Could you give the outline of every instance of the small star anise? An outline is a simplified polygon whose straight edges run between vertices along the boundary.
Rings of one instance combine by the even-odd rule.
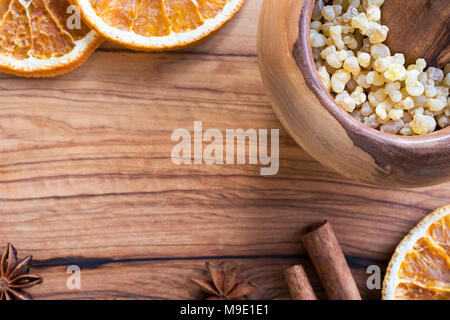
[[[238,281],[239,271],[239,266],[230,267],[223,264],[217,265],[213,265],[206,261],[206,267],[211,279],[212,280],[192,279],[193,282],[200,286],[202,290],[212,295],[206,299],[209,300],[246,300],[248,295],[258,290],[258,287],[253,283],[249,281]]]
[[[29,256],[20,262],[17,257],[17,252],[12,244],[8,244],[6,251],[3,254],[0,264],[0,300],[30,300],[33,298],[29,294],[22,290],[36,285],[42,283],[43,279],[37,275],[32,275],[28,274],[32,261],[32,256]]]

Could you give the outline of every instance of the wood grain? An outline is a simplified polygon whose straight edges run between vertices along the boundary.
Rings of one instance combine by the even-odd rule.
[[[261,14],[258,39],[259,61],[262,79],[268,90],[268,94],[274,110],[289,133],[306,151],[323,164],[354,180],[381,186],[420,187],[446,182],[450,177],[450,127],[422,136],[405,136],[386,134],[362,124],[341,108],[322,85],[319,79],[312,55],[309,38],[309,28],[314,0],[265,0]]]
[[[415,63],[416,59],[425,58],[429,66],[433,66],[443,68],[450,60],[450,37],[448,36],[450,32],[450,8],[448,0],[410,0],[406,1],[398,0],[388,0],[383,4],[382,11],[382,23],[388,26],[390,30],[386,43],[393,52],[397,52],[404,53],[407,64]]]
[[[426,214],[437,207],[450,202],[450,183],[418,190],[373,187],[353,182],[324,167],[305,152],[287,135],[272,110],[260,80],[256,52],[256,18],[262,1],[249,0],[236,18],[215,36],[189,51],[162,54],[138,53],[105,45],[82,67],[63,77],[41,80],[28,80],[6,75],[0,77],[0,244],[3,248],[9,240],[16,245],[20,256],[33,255],[36,261],[33,271],[44,276],[44,283],[30,290],[37,299],[166,299],[201,298],[202,294],[189,279],[202,275],[205,260],[224,260],[242,264],[247,275],[263,289],[253,298],[288,299],[289,295],[282,271],[295,263],[303,265],[319,298],[326,298],[299,239],[301,231],[306,225],[326,218],[332,223],[363,297],[367,299],[380,298],[380,291],[366,289],[366,267],[375,264],[385,268],[398,241]],[[203,120],[203,128],[280,128],[280,173],[272,177],[261,177],[257,165],[174,165],[170,159],[172,131],[177,128],[193,129],[193,120]],[[81,266],[82,290],[68,290],[66,268],[71,265]]]

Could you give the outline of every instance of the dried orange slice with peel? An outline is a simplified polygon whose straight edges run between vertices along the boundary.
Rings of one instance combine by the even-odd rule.
[[[399,244],[389,264],[385,278],[383,288],[383,299],[394,300],[450,300],[450,204],[436,210],[424,218]]]
[[[86,22],[95,30],[106,38],[122,45],[139,50],[163,50],[183,47],[195,43],[221,28],[242,6],[245,0],[71,0],[79,6]]]
[[[82,23],[73,28],[66,22],[72,15],[67,13],[70,3],[66,0],[0,0],[0,71],[31,77],[53,76],[65,73],[72,70],[83,63],[98,46],[102,41],[101,36]]]

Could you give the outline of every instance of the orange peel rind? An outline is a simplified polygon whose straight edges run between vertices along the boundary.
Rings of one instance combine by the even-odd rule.
[[[428,215],[414,228],[410,232],[398,245],[388,267],[383,285],[382,298],[386,300],[450,300],[450,204],[436,210]]]

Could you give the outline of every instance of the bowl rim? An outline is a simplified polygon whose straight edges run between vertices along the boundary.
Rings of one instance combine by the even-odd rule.
[[[389,133],[385,133],[379,130],[366,125],[354,118],[346,111],[342,109],[321,82],[319,77],[317,68],[315,65],[312,50],[310,43],[310,25],[314,4],[316,0],[305,0],[302,8],[299,21],[299,31],[296,43],[301,42],[300,51],[302,59],[295,59],[298,67],[303,74],[311,74],[315,76],[309,77],[305,76],[305,81],[308,86],[321,103],[331,114],[337,121],[341,122],[342,126],[347,128],[361,135],[373,138],[375,136],[381,140],[403,144],[416,143],[432,143],[444,139],[450,141],[450,126],[422,135],[415,135],[407,136]],[[301,50],[303,48],[308,48],[305,50]]]

